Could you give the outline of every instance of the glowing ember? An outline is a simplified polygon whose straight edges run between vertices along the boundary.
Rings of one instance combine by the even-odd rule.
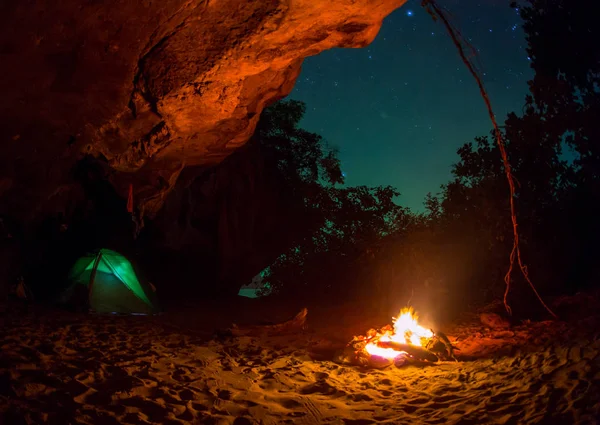
[[[388,359],[394,359],[401,355],[407,354],[406,352],[396,350],[392,348],[385,348],[378,345],[379,342],[393,342],[403,344],[409,344],[420,347],[424,347],[430,339],[434,336],[432,331],[421,326],[417,322],[418,317],[412,308],[403,308],[397,318],[394,317],[393,328],[388,326],[373,336],[365,346],[365,351],[372,356],[376,356]]]

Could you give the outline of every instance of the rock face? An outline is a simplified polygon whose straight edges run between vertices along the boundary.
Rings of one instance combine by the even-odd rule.
[[[112,171],[110,178],[118,194],[126,198],[129,186],[133,185],[135,204],[142,214],[153,216],[160,208],[184,167],[216,165],[250,138],[262,108],[271,102],[288,94],[298,76],[303,58],[333,47],[362,47],[373,41],[384,17],[403,4],[406,0],[168,0],[158,1],[84,0],[40,1],[4,0],[0,6],[0,121],[0,213],[18,216],[26,222],[49,210],[61,210],[72,189],[69,173],[74,163],[85,153],[103,159]]]

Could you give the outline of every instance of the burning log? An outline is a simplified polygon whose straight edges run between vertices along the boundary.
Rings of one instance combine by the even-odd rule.
[[[417,360],[422,360],[430,362],[436,362],[439,360],[436,355],[425,348],[409,344],[392,341],[380,341],[376,344],[382,348],[389,348],[399,352],[405,352],[413,358]]]

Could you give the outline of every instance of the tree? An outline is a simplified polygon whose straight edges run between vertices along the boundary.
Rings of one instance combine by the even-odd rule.
[[[568,2],[564,0],[529,0],[521,12],[528,43],[528,52],[535,75],[530,84],[531,95],[527,99],[526,108],[534,114],[538,114],[545,134],[556,144],[571,150],[572,166],[563,173],[558,195],[560,199],[554,217],[547,227],[547,234],[555,234],[555,245],[561,254],[561,263],[572,270],[565,274],[579,286],[596,278],[595,255],[600,228],[597,218],[600,208],[593,200],[600,196],[600,102],[600,52],[594,40],[600,38],[600,28],[597,24],[597,17],[600,12],[600,4],[593,2]]]
[[[537,112],[544,120],[546,131],[572,148],[576,152],[575,164],[578,168],[579,178],[586,180],[592,179],[597,180],[600,176],[600,148],[597,142],[600,135],[600,123],[597,119],[600,109],[600,51],[593,42],[600,37],[600,29],[597,23],[597,17],[600,12],[600,4],[593,2],[568,2],[564,0],[528,0],[527,5],[521,9],[528,46],[528,52],[535,75],[530,84],[531,95],[527,97],[526,105],[528,109]]]
[[[600,229],[593,217],[599,213],[588,201],[599,195],[600,151],[598,146],[600,106],[599,65],[600,53],[589,43],[600,31],[594,23],[593,10],[598,5],[549,0],[530,0],[521,10],[528,43],[528,52],[535,75],[529,84],[530,93],[526,98],[522,115],[509,114],[504,124],[504,137],[513,174],[517,181],[516,198],[521,250],[537,289],[564,292],[576,280],[583,284],[592,264],[591,254]],[[447,240],[457,238],[470,242],[464,254],[477,259],[478,271],[473,275],[476,282],[487,282],[487,295],[500,294],[511,240],[511,227],[505,178],[498,148],[492,139],[481,137],[457,150],[460,158],[453,168],[453,179],[443,187],[439,202],[443,212],[435,212],[445,224],[440,238]],[[513,285],[514,290],[529,291],[526,285]],[[574,159],[564,155],[569,147],[575,152]],[[436,209],[430,198],[427,203]]]
[[[340,162],[335,149],[329,149],[322,137],[302,129],[298,125],[305,111],[304,103],[292,100],[278,103],[265,110],[258,126],[255,138],[263,156],[276,167],[287,188],[301,207],[291,224],[302,228],[302,236],[297,239],[291,248],[270,267],[266,279],[276,291],[289,292],[335,288],[346,285],[355,269],[354,262],[368,247],[382,237],[395,231],[399,222],[396,217],[406,212],[394,203],[394,198],[400,194],[391,187],[340,187],[344,183],[340,167]]]

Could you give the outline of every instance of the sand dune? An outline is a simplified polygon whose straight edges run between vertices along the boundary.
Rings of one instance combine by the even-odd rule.
[[[211,339],[199,332],[177,330],[163,318],[92,316],[51,311],[20,313],[5,313],[1,332],[0,401],[4,424],[289,424],[559,424],[596,424],[600,415],[600,339],[587,325],[583,333],[580,324],[529,324],[498,333],[474,324],[455,327],[453,339],[471,361],[441,363],[430,366],[363,370],[327,360],[339,345],[322,328],[297,335],[259,338],[249,337]]]

